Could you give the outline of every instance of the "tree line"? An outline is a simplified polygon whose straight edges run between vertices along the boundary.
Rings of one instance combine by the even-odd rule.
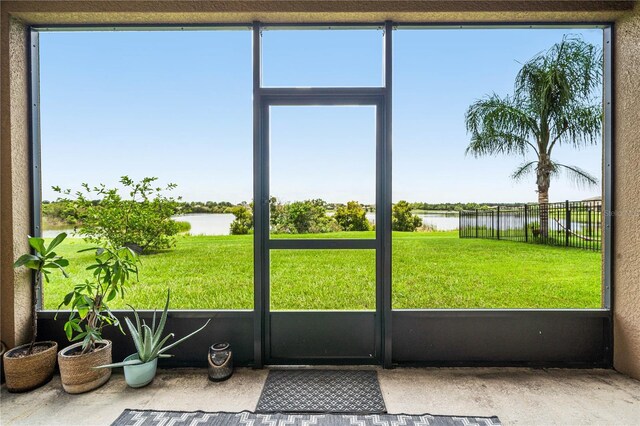
[[[175,235],[185,230],[182,223],[173,220],[173,216],[193,211],[194,207],[231,213],[235,217],[230,226],[230,234],[241,235],[253,232],[253,203],[232,204],[224,202],[205,204],[186,203],[168,194],[178,186],[172,183],[163,187],[157,186],[157,177],[146,177],[137,182],[126,175],[120,178],[120,188],[108,188],[104,183],[93,187],[84,182],[74,194],[70,189],[52,188],[60,195],[56,201],[43,203],[43,213],[47,220],[57,220],[72,227],[88,241],[107,244],[113,248],[128,247],[139,253],[171,248],[175,245]],[[375,229],[366,216],[369,207],[353,200],[345,204],[331,204],[319,199],[283,203],[273,197],[270,201],[270,228],[272,233],[297,234],[348,231],[369,231]],[[393,229],[399,231],[414,231],[422,225],[422,220],[411,212],[410,203],[401,200],[393,206]]]
[[[330,204],[320,199],[314,199],[284,203],[272,196],[269,205],[270,213],[269,217],[270,233],[283,234],[296,234],[323,233],[345,231],[370,231],[376,228],[367,218],[366,215],[369,210],[367,206],[356,201],[350,201],[345,204],[338,204],[330,211]],[[394,231],[414,232],[422,226],[422,218],[412,213],[411,205],[406,201],[400,201],[392,206],[392,227]],[[235,235],[249,234],[253,232],[253,206],[250,204],[234,207],[231,211],[235,218],[230,227],[230,232]]]

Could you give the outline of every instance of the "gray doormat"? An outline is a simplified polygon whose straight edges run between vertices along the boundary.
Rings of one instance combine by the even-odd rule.
[[[189,412],[142,410],[131,410],[127,409],[113,422],[112,426],[218,426],[228,425],[259,426],[290,426],[294,425],[343,426],[396,426],[400,425],[415,426],[499,426],[502,425],[497,417],[472,417],[456,416],[389,414],[357,415],[341,414],[259,414],[246,411],[238,413],[214,412]]]
[[[256,413],[332,413],[373,414],[386,413],[386,409],[375,370],[324,370],[302,369],[300,370],[270,370],[256,408]]]

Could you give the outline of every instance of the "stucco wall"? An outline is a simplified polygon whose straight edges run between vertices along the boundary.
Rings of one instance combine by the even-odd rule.
[[[614,367],[618,370],[640,379],[640,6],[632,15],[622,19],[617,24],[615,30],[615,109],[614,184],[615,188],[614,197],[615,228],[614,233],[614,274],[613,278],[614,290]]]
[[[12,263],[16,254],[28,251],[26,237],[29,232],[30,215],[29,204],[29,133],[27,61],[27,31],[25,25],[17,20],[2,15],[2,62],[1,66],[2,78],[1,86],[2,100],[2,126],[0,158],[0,188],[1,222],[0,240],[2,249],[0,261],[1,297],[1,339],[10,346],[28,339],[30,323],[31,290],[28,272],[13,270]]]
[[[381,0],[357,1],[195,1],[4,1],[0,2],[0,19],[2,23],[0,105],[2,126],[0,154],[0,186],[1,298],[0,308],[2,339],[10,345],[24,341],[28,336],[30,290],[27,273],[15,273],[11,267],[12,260],[26,250],[25,237],[29,230],[28,129],[28,112],[26,28],[21,22],[38,24],[147,23],[179,23],[248,22],[255,20],[266,22],[369,22],[389,19],[400,22],[574,22],[617,21],[614,35],[616,75],[615,180],[615,208],[614,273],[615,368],[640,379],[640,228],[635,210],[640,203],[640,104],[640,9],[630,13],[633,1],[478,1],[456,0],[391,1]]]

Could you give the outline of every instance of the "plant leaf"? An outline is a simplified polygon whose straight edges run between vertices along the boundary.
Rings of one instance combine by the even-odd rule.
[[[37,252],[43,255],[46,254],[46,251],[44,243],[44,239],[39,237],[29,237],[28,241],[29,241],[30,246]]]
[[[132,322],[130,321],[128,317],[125,317],[125,321],[131,333],[131,336],[134,342],[134,344],[139,355],[142,351],[142,344],[139,331],[134,327]]]
[[[168,289],[167,294],[167,298],[166,302],[165,307],[161,316],[160,322],[154,336],[154,345],[158,345],[157,344],[160,340],[166,323],[168,310],[170,299],[170,289]]]
[[[93,367],[92,368],[96,369],[107,368],[111,368],[122,367],[132,365],[138,365],[144,363],[140,360],[138,359],[134,359],[132,360],[124,361],[116,363],[109,364]]]
[[[153,351],[153,336],[150,328],[146,324],[142,326],[142,328],[144,337],[143,342],[143,352],[139,353],[140,359],[146,362],[150,356]]]
[[[202,330],[209,324],[211,320],[209,319],[203,326],[190,334],[180,339],[168,346],[158,351],[159,354],[161,354],[191,337]]]
[[[155,345],[151,354],[150,359],[152,359],[159,356],[159,354],[163,346],[169,339],[174,337],[174,333],[171,333],[166,336],[156,345]]]
[[[14,268],[17,268],[23,265],[30,269],[34,269],[38,270],[41,263],[40,258],[34,255],[30,254],[24,254],[18,258],[14,264]]]
[[[71,340],[73,332],[73,329],[70,321],[64,324],[64,329],[66,336],[68,340]]]
[[[63,233],[58,234],[51,242],[46,250],[48,252],[49,252],[59,245],[67,236],[66,232],[61,232]]]

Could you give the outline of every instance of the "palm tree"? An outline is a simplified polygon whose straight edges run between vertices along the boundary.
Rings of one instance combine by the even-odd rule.
[[[521,179],[535,171],[540,213],[540,233],[546,236],[548,228],[548,212],[549,190],[551,178],[563,172],[577,184],[596,185],[598,179],[579,167],[560,163],[552,160],[552,152],[555,146],[567,145],[578,148],[597,143],[601,139],[602,105],[597,100],[597,89],[601,87],[602,75],[602,53],[600,49],[574,36],[564,36],[561,42],[554,45],[548,50],[539,54],[524,64],[516,77],[514,95],[502,97],[493,94],[476,101],[468,108],[465,117],[467,131],[471,134],[471,141],[465,152],[476,157],[495,154],[520,155],[535,154],[535,160],[526,161],[517,168],[512,175],[515,180]]]

